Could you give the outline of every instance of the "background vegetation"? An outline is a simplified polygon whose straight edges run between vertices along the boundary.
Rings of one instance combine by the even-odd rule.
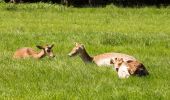
[[[50,4],[45,4],[41,3],[35,4],[8,4],[0,3],[0,10],[0,57],[0,99],[12,99],[16,100],[21,99],[35,99],[39,100],[56,99],[85,99],[83,100],[92,99],[101,100],[105,99],[112,100],[159,100],[170,100],[170,83],[169,78],[170,74],[170,70],[169,66],[170,62],[170,13],[170,9],[168,7],[158,9],[153,7],[149,8],[148,7],[142,8],[120,8],[110,5],[103,8],[77,8],[67,7]],[[90,55],[95,55],[106,52],[120,52],[132,55],[144,63],[150,73],[150,75],[146,77],[132,77],[124,80],[118,79],[116,72],[112,68],[98,67],[94,64],[84,64],[79,57],[69,58],[67,55],[74,45],[75,41],[85,44],[87,50]],[[19,60],[12,59],[12,55],[17,48],[24,47],[32,47],[37,50],[35,46],[46,44],[55,43],[54,52],[57,56],[53,59],[48,59],[48,57],[40,60],[29,59]]]
[[[113,4],[118,6],[129,7],[134,7],[149,6],[155,6],[157,7],[166,6],[170,5],[170,0],[14,0],[16,3],[23,2],[31,3],[36,2],[44,2],[53,3],[64,4],[68,6],[72,6],[70,5],[79,7],[82,6],[103,6],[109,4]],[[8,2],[12,0],[10,0],[0,0],[1,1]]]

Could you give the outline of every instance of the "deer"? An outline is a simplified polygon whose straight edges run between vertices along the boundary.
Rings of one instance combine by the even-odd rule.
[[[73,47],[73,48],[69,54],[68,55],[68,56],[73,57],[77,55],[81,56],[80,57],[84,62],[85,63],[90,63],[88,62],[92,63],[91,62],[96,64],[98,66],[110,66],[113,64],[110,64],[110,59],[115,58],[119,58],[117,57],[121,58],[120,57],[124,59],[124,61],[126,61],[130,60],[134,61],[137,59],[134,57],[126,54],[120,53],[114,53],[116,52],[109,53],[105,53],[94,56],[90,56],[87,52],[84,45],[79,43],[75,43],[75,47]]]
[[[144,76],[149,75],[149,73],[146,69],[144,65],[138,61],[134,61],[130,60],[125,62],[123,59],[124,58],[115,58],[114,60],[112,59],[110,60],[110,64],[113,64],[115,69],[118,73],[119,78],[127,78],[131,75]]]
[[[39,46],[38,44],[36,47],[42,50],[39,52],[38,52],[33,49],[29,47],[19,48],[21,49],[16,50],[13,56],[13,58],[27,58],[31,57],[36,59],[40,59],[46,56],[48,56],[52,58],[56,56],[54,55],[52,49],[54,45],[53,43],[52,45]]]

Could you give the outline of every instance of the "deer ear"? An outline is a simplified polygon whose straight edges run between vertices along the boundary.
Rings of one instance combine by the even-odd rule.
[[[76,42],[73,43],[77,46],[82,45],[80,43]]]
[[[123,61],[123,58],[120,58],[121,61]]]
[[[51,47],[49,48],[53,48],[54,46],[54,44],[53,44],[49,46]]]
[[[84,44],[81,44],[81,47],[84,48]]]
[[[37,45],[36,47],[40,49],[45,49],[41,46]]]
[[[74,43],[77,47],[79,44],[80,43],[74,42]]]
[[[114,60],[112,59],[110,59],[110,64],[114,64]]]

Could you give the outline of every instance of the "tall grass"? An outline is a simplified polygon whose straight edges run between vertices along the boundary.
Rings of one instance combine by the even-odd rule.
[[[105,99],[128,100],[158,100],[156,99],[165,100],[169,100],[170,98],[169,74],[170,70],[169,68],[170,60],[170,21],[169,8],[163,8],[159,9],[155,8],[119,8],[112,6],[108,6],[105,8],[68,8],[59,5],[45,4],[40,3],[36,4],[8,4],[0,3],[0,35],[1,39],[0,44],[0,99],[37,99],[41,100],[52,99],[85,99],[83,100],[92,99],[101,100]],[[150,75],[146,77],[130,77],[129,79],[123,80],[118,79],[116,72],[112,68],[98,67],[94,64],[84,64],[79,57],[69,58],[67,55],[74,45],[74,42],[79,42],[84,44],[87,50],[90,55],[95,55],[106,52],[120,52],[135,56],[138,59],[146,66],[150,73]],[[12,59],[12,55],[17,48],[28,46],[32,47],[38,51],[35,46],[37,44],[41,45],[49,43],[55,43],[54,51],[57,56],[53,59],[46,58],[39,60],[30,59],[18,60]]]

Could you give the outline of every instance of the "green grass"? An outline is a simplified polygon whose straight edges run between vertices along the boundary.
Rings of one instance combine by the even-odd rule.
[[[0,99],[12,99],[16,100],[23,99],[33,100],[34,99],[39,100],[68,99],[77,100],[81,99],[88,100],[153,100],[170,100],[170,67],[169,69],[170,61],[170,8],[162,8],[158,9],[153,7],[149,8],[120,8],[110,5],[105,8],[68,8],[60,5],[44,4],[41,3],[37,4],[7,4],[1,3],[0,6],[0,71]],[[144,63],[150,73],[150,75],[146,77],[132,77],[124,80],[118,79],[117,73],[111,69],[113,68],[98,67],[94,64],[84,64],[79,57],[69,58],[67,55],[71,50],[74,45],[74,42],[79,42],[84,44],[87,50],[90,55],[95,55],[107,52],[120,52],[132,55]],[[41,45],[54,42],[55,46],[54,51],[56,55],[56,58],[51,60],[46,57],[46,58],[39,60],[30,59],[20,60],[12,59],[12,55],[17,48],[24,47],[32,47],[36,49],[37,44]]]

